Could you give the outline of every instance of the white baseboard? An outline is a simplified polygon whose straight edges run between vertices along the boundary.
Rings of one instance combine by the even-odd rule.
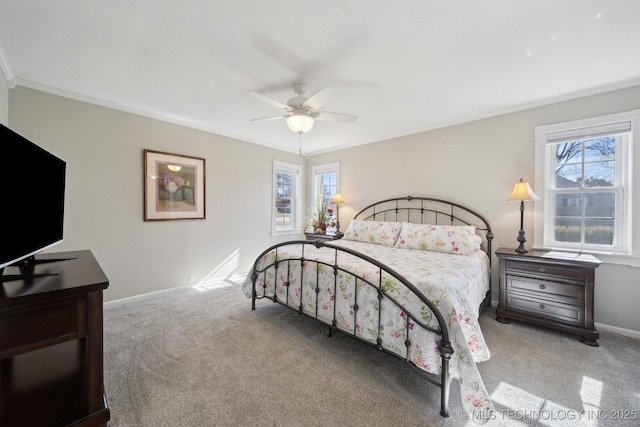
[[[640,331],[636,331],[609,325],[599,323],[595,323],[596,328],[600,330],[615,333],[621,335],[638,340],[640,340]]]
[[[177,289],[193,287],[198,285],[182,285],[184,286],[179,286],[165,289],[146,293],[114,300],[110,301],[104,302],[104,307],[116,306],[120,304],[131,302],[144,299],[154,295],[168,292],[173,291]]]
[[[204,289],[229,285],[241,284],[246,279],[246,274],[235,274],[228,277],[218,278],[211,278],[205,281],[195,284],[184,285],[151,292],[106,302],[104,304],[105,307],[115,306],[122,304],[147,298],[154,295],[173,291],[177,289],[187,288]]]

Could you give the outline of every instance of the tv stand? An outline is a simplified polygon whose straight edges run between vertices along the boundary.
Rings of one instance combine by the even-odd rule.
[[[110,414],[104,394],[103,375],[103,290],[108,287],[109,281],[90,251],[75,251],[62,253],[38,255],[45,262],[35,265],[34,274],[43,276],[0,284],[0,425],[12,427],[42,425],[104,426],[110,421]]]

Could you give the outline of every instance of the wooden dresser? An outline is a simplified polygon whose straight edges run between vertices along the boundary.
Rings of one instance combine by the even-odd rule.
[[[34,273],[46,275],[41,277],[0,282],[0,426],[72,426],[76,427],[105,426],[111,418],[104,393],[103,376],[103,291],[110,283],[90,250],[37,255],[38,260],[48,262],[36,266]],[[9,267],[6,274],[19,274],[16,267]]]
[[[527,253],[521,254],[510,248],[499,248],[496,252],[499,262],[500,277],[499,282],[499,302],[496,312],[496,320],[506,324],[513,319],[580,335],[580,341],[591,346],[598,346],[599,333],[594,326],[594,282],[595,270],[600,264],[599,260],[590,255],[551,251],[531,250]]]

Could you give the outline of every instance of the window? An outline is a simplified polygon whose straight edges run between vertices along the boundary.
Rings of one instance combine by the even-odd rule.
[[[321,165],[312,167],[313,183],[313,201],[316,202],[321,198],[329,201],[329,205],[335,193],[339,191],[339,170],[340,164],[337,162],[329,164]]]
[[[536,187],[543,190],[542,202],[543,209],[535,209],[542,213],[536,217],[536,244],[549,248],[615,254],[632,254],[631,210],[633,205],[631,186],[633,125],[640,115],[635,112],[631,112],[553,125],[536,127]]]
[[[550,213],[553,217],[548,241],[556,243],[587,245],[599,245],[610,248],[620,247],[624,239],[618,232],[624,228],[616,219],[622,215],[623,187],[620,179],[622,146],[627,144],[628,134],[608,136],[548,144],[549,157],[553,164],[553,173],[550,177],[549,191],[550,195]]]
[[[274,191],[272,211],[272,235],[296,234],[301,232],[301,200],[300,193],[301,187],[300,176],[301,166],[297,165],[274,161],[273,168],[273,181]]]

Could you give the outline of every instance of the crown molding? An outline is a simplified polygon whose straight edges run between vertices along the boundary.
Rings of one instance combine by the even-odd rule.
[[[248,139],[239,135],[199,123],[185,120],[170,115],[153,112],[122,104],[104,100],[44,85],[19,78],[14,78],[15,85],[62,97],[103,107],[177,125],[193,129],[244,142],[251,143],[276,150],[298,154],[297,149],[293,148],[289,150],[284,149],[275,145],[252,139]]]

